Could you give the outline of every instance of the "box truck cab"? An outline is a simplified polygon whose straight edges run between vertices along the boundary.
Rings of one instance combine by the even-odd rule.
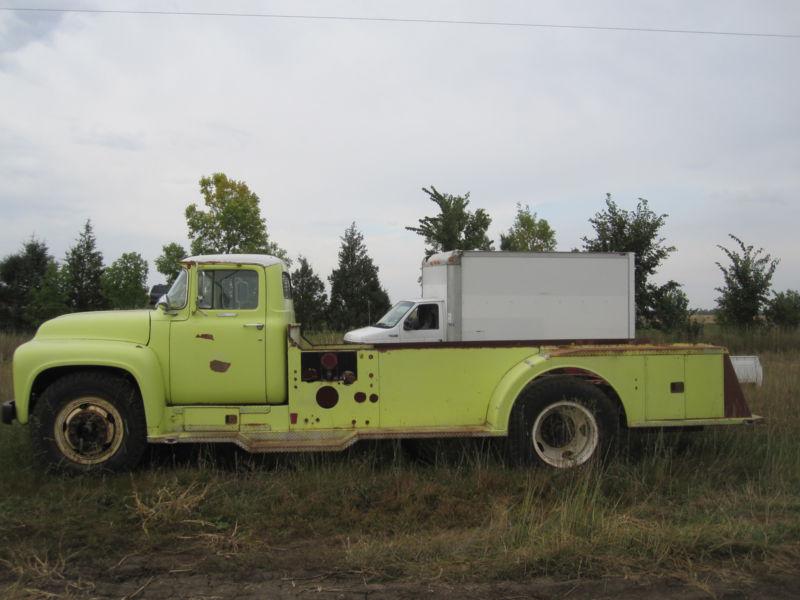
[[[566,252],[538,253],[470,251],[452,251],[433,255],[421,263],[422,299],[398,301],[375,325],[346,333],[344,340],[351,343],[458,342],[525,340],[553,341],[562,340],[600,340],[627,341],[635,338],[634,253],[600,253]]]
[[[446,341],[446,305],[444,299],[423,299],[405,300],[398,302],[374,325],[348,332],[343,339],[348,343],[406,343],[439,342]]]

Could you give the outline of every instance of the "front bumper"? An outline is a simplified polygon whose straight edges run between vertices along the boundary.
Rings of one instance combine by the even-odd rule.
[[[17,416],[16,411],[15,400],[11,400],[3,403],[1,408],[0,417],[3,423],[7,424],[11,424],[15,420]]]

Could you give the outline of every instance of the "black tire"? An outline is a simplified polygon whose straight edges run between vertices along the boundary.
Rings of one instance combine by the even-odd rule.
[[[508,455],[513,464],[544,466],[555,469],[566,469],[592,463],[606,455],[619,429],[619,414],[616,403],[594,385],[570,376],[548,376],[527,386],[517,399],[510,415],[508,439]]]
[[[123,377],[100,371],[85,371],[69,374],[55,381],[41,394],[32,411],[30,424],[32,444],[35,458],[43,467],[76,473],[91,473],[130,470],[138,464],[147,446],[146,423],[142,401],[137,389]]]

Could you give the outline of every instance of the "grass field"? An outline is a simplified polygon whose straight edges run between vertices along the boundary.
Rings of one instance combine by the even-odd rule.
[[[622,576],[633,581],[667,577],[713,594],[719,581],[744,585],[795,575],[800,569],[800,419],[796,394],[800,384],[800,351],[793,344],[797,334],[785,334],[789,352],[748,348],[748,337],[730,340],[736,353],[759,351],[765,371],[764,387],[744,390],[752,409],[767,418],[762,426],[710,430],[674,437],[654,436],[635,440],[603,466],[568,474],[505,467],[492,446],[483,444],[452,445],[432,466],[413,462],[395,443],[363,444],[344,454],[251,457],[228,448],[159,448],[136,473],[101,477],[60,477],[41,473],[31,465],[25,427],[0,427],[0,597],[93,596],[109,595],[147,597],[149,581],[198,575],[244,581],[265,569],[280,581],[313,583],[318,592],[336,588],[335,581],[406,582],[430,586],[492,581],[519,582],[546,576],[558,581]],[[0,334],[0,398],[11,398],[9,355],[20,339]]]

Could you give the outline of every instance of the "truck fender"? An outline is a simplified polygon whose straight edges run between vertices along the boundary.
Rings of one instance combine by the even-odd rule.
[[[107,367],[119,369],[131,375],[137,384],[143,401],[148,431],[156,431],[160,425],[165,404],[165,390],[161,366],[154,351],[149,347],[128,342],[96,340],[34,340],[18,348],[14,357],[14,390],[17,418],[23,424],[29,420],[31,394],[36,378],[50,369],[68,367]]]
[[[552,364],[548,355],[534,355],[525,359],[510,369],[496,386],[489,404],[487,415],[487,423],[493,430],[507,433],[511,411],[516,400],[525,387],[536,379],[545,374],[564,369],[574,369],[599,380],[610,388],[611,400],[617,403],[624,419],[626,414],[625,408],[613,386],[609,383],[608,379],[595,371],[577,364]]]
[[[487,424],[493,429],[507,433],[511,410],[516,399],[529,382],[541,373],[544,369],[548,360],[546,356],[536,354],[526,358],[507,371],[494,390],[487,411]]]

